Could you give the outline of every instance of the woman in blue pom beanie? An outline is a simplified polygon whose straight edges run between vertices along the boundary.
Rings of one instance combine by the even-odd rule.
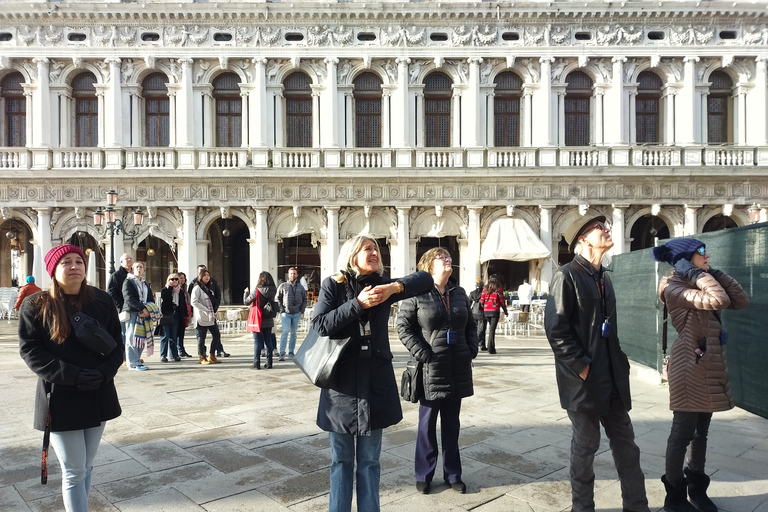
[[[677,238],[651,250],[655,261],[666,262],[674,267],[672,274],[662,278],[659,288],[659,298],[665,306],[678,336],[671,348],[668,376],[670,395],[670,408],[673,412],[673,422],[666,450],[666,474],[661,477],[667,491],[664,510],[670,512],[717,512],[717,507],[706,494],[710,479],[705,472],[706,447],[708,431],[713,412],[731,410],[734,404],[729,385],[724,348],[728,333],[722,329],[721,311],[725,309],[740,309],[749,305],[749,298],[737,281],[723,272],[710,267],[705,243],[692,238]],[[687,449],[689,453],[687,467],[683,469]]]

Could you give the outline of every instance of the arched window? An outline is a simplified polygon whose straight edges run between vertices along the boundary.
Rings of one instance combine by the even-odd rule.
[[[727,143],[732,141],[732,133],[730,129],[730,120],[731,116],[730,107],[733,85],[732,80],[728,74],[722,71],[716,71],[711,74],[710,79],[711,84],[707,100],[707,112],[708,142],[713,144],[722,143]]]
[[[354,90],[356,126],[356,147],[381,147],[381,113],[382,81],[376,73],[366,72],[354,79]]]
[[[96,78],[91,72],[85,72],[76,76],[72,83],[75,106],[75,147],[96,147],[98,144],[98,101],[95,88]]]
[[[567,76],[567,85],[564,105],[565,141],[565,146],[586,146],[590,144],[590,106],[593,82],[588,75],[580,71],[574,71]]]
[[[520,99],[522,95],[523,80],[514,72],[503,72],[493,80],[496,85],[494,101],[494,145],[498,147],[520,145]]]
[[[145,78],[142,83],[145,106],[145,121],[146,125],[145,136],[145,145],[153,147],[167,147],[170,143],[169,135],[170,131],[169,118],[169,106],[170,104],[166,86],[167,76],[162,73],[153,73]]]
[[[213,80],[213,97],[215,101],[216,121],[216,147],[241,147],[242,139],[242,99],[240,95],[239,77],[234,73],[223,73]]]
[[[0,83],[0,96],[2,99],[0,106],[4,107],[4,132],[1,144],[10,147],[22,147],[26,145],[26,100],[22,86],[24,79],[22,74],[17,71],[6,76]]]
[[[660,107],[661,89],[663,85],[661,78],[656,74],[649,71],[641,72],[638,78],[639,85],[637,89],[635,118],[636,126],[636,142],[640,144],[660,142]]]
[[[312,148],[312,111],[311,78],[303,72],[294,72],[284,80],[284,92],[286,104],[287,147]]]
[[[425,111],[425,147],[450,147],[451,111],[452,82],[449,77],[442,73],[432,73],[424,81]]]

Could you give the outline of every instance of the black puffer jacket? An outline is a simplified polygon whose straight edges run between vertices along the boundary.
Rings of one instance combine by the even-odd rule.
[[[96,427],[103,421],[111,420],[122,413],[113,379],[121,365],[124,351],[118,314],[110,295],[89,285],[90,299],[84,306],[82,312],[90,316],[113,337],[116,343],[115,348],[105,359],[90,351],[78,342],[72,330],[63,343],[59,344],[52,340],[40,317],[40,305],[36,300],[42,292],[29,297],[23,302],[19,315],[19,339],[20,353],[26,364],[38,377],[35,401],[34,429],[44,430],[49,407],[45,394],[50,390],[51,431],[56,432]],[[99,389],[94,391],[78,391],[75,386],[75,380],[81,369],[98,369],[105,375],[105,381]]]
[[[616,299],[610,278],[603,267],[598,271],[582,256],[576,255],[572,262],[560,267],[553,277],[545,311],[545,328],[547,337],[555,355],[556,373],[561,405],[564,409],[600,415],[608,413],[612,390],[615,386],[626,410],[632,409],[629,382],[629,363],[619,344],[616,309]],[[604,280],[605,298],[605,316],[603,316],[601,300],[597,284],[601,276]],[[601,336],[601,327],[606,315],[612,327],[610,337],[606,339]],[[587,365],[591,366],[585,381],[578,375]]]
[[[255,299],[258,291],[260,302],[257,306],[263,310],[264,305],[271,301],[274,301],[276,294],[276,286],[270,285],[271,286],[262,287],[255,290],[252,293],[244,292],[243,303],[250,306]],[[268,318],[262,315],[261,320],[260,329],[274,328],[274,318]]]
[[[324,280],[315,306],[312,327],[321,335],[343,338],[351,336],[352,340],[338,362],[337,381],[333,388],[321,390],[317,416],[317,425],[325,431],[369,436],[372,430],[381,429],[398,423],[402,418],[402,411],[392,363],[393,358],[388,337],[388,323],[390,308],[393,303],[428,291],[433,285],[432,276],[426,272],[420,271],[399,280],[405,289],[402,293],[391,295],[387,301],[368,309],[363,309],[355,297],[348,292],[346,284],[337,282],[332,276]],[[370,358],[360,358],[360,316],[367,312],[372,335]],[[366,284],[386,284],[392,281],[388,277],[369,279]]]
[[[458,399],[473,395],[472,367],[471,360],[478,354],[478,339],[476,321],[470,311],[470,304],[464,289],[449,281],[446,291],[450,306],[450,316],[438,291],[434,286],[428,293],[403,301],[400,305],[397,324],[400,340],[408,349],[413,358],[424,363],[424,396],[425,400]],[[455,343],[447,344],[447,334],[449,330],[457,331],[457,339]]]

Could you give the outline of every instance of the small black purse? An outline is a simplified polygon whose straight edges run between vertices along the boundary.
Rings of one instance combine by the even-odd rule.
[[[91,317],[81,312],[75,312],[70,314],[70,323],[73,329],[75,335],[80,343],[89,350],[103,357],[107,357],[115,348],[117,344],[111,335],[104,329]]]
[[[411,359],[407,363],[406,367],[401,378],[401,386],[400,393],[402,398],[407,401],[413,403],[418,403],[424,394],[423,387],[423,363]]]

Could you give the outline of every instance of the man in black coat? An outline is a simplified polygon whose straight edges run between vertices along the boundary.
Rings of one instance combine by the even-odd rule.
[[[134,262],[132,256],[126,253],[121,256],[120,263],[120,268],[115,271],[111,276],[108,285],[107,290],[114,302],[118,312],[122,312],[124,301],[124,299],[122,291],[124,282],[127,276],[131,271]],[[125,339],[125,334],[126,322],[120,322],[123,339]]]
[[[557,379],[561,405],[567,412],[572,424],[571,462],[572,512],[595,512],[593,460],[600,443],[600,424],[605,428],[621,483],[624,512],[649,512],[644,476],[639,464],[640,452],[634,440],[634,432],[628,412],[631,408],[629,384],[629,363],[619,344],[616,327],[616,302],[612,284],[602,265],[603,256],[613,247],[610,230],[605,224],[605,217],[601,216],[576,223],[566,232],[566,240],[575,256],[572,262],[561,267],[552,278],[545,314],[545,331],[555,355]]]
[[[479,350],[483,351],[487,351],[486,342],[486,336],[485,329],[486,325],[484,319],[483,307],[480,303],[480,300],[484,286],[482,279],[478,277],[476,280],[476,288],[468,295],[471,302],[470,308],[474,319],[477,325],[477,334],[479,345]]]

